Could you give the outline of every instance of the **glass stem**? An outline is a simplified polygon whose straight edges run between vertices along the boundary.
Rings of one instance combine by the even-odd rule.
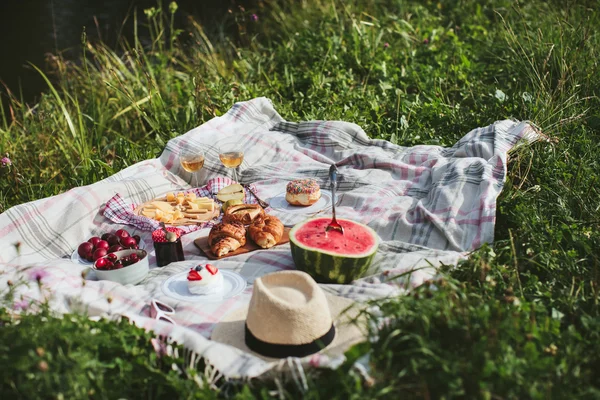
[[[233,169],[233,178],[236,183],[240,183],[238,181],[237,175],[237,171],[236,173],[237,168],[235,166]]]

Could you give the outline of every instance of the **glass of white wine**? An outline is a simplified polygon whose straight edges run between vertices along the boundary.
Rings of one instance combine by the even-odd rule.
[[[203,168],[205,160],[204,152],[198,149],[194,148],[187,148],[182,151],[180,155],[180,163],[183,169],[191,173],[195,179],[195,185],[192,187],[198,187],[198,183],[197,172]]]
[[[237,142],[227,142],[219,145],[219,157],[221,161],[225,167],[233,169],[233,177],[235,182],[239,183],[236,170],[242,163],[244,156],[243,147]]]

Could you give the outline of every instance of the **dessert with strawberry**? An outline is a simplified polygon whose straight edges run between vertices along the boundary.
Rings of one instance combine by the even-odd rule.
[[[190,269],[187,277],[189,290],[192,294],[203,295],[211,295],[220,293],[223,287],[223,276],[219,270],[214,266],[210,264],[203,265],[205,266],[200,265]]]

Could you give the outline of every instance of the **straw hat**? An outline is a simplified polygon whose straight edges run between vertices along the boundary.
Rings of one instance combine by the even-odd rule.
[[[303,357],[319,352],[333,356],[342,354],[352,345],[365,339],[357,325],[349,321],[357,315],[356,309],[351,312],[343,312],[353,305],[353,301],[342,297],[325,294],[309,274],[299,271],[282,271],[263,276],[255,281],[250,304],[227,315],[214,329],[211,339],[215,341],[230,345],[263,358]]]

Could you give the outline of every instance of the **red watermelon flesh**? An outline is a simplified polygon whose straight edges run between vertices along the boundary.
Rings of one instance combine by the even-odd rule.
[[[331,221],[331,218],[319,218],[308,221],[295,231],[295,238],[300,245],[342,255],[361,255],[370,250],[377,242],[376,237],[370,232],[365,230],[365,226],[349,220],[339,219],[338,223],[345,229],[343,234],[338,231],[324,231]]]

